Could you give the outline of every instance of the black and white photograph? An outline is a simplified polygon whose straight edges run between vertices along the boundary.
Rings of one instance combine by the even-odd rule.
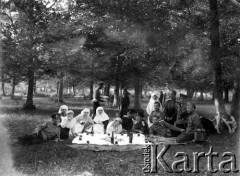
[[[0,0],[0,154],[0,176],[7,176],[160,176],[240,176],[239,120],[240,116],[240,0]]]

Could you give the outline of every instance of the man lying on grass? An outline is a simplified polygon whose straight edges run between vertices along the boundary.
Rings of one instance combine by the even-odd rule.
[[[52,119],[52,121],[51,122],[47,122],[44,124],[38,127],[37,128],[33,134],[28,134],[22,137],[19,137],[18,139],[19,143],[25,145],[38,144],[42,142],[50,140],[54,140],[56,142],[61,141],[60,137],[60,133],[61,127],[60,128],[61,119],[60,115],[56,113],[56,114],[51,115]]]

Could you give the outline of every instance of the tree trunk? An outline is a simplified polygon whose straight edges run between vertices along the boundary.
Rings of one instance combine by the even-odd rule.
[[[85,95],[85,88],[83,88],[82,91],[82,95],[86,96]],[[79,92],[79,91],[78,90],[78,92]]]
[[[103,95],[109,96],[110,94],[110,84],[108,83],[105,87],[105,91],[104,92],[105,94]]]
[[[59,83],[58,97],[58,102],[61,102],[62,104],[63,100],[63,83],[64,73],[62,72],[61,71]]]
[[[239,122],[240,108],[240,70],[239,68],[236,72],[235,77],[235,81],[234,85],[233,96],[231,104],[231,115],[234,116],[236,121]]]
[[[236,83],[235,83],[233,92],[233,96],[231,104],[231,115],[236,116],[234,117],[238,117],[238,113],[240,112],[236,111],[239,109],[240,103],[240,94],[239,96],[240,88],[240,82]]]
[[[116,107],[117,103],[117,97],[116,93],[117,95],[116,89],[115,87],[113,97],[113,107]]]
[[[73,95],[76,96],[75,86],[73,84],[72,89]]]
[[[59,93],[59,86],[60,82],[58,80],[57,83],[57,97]]]
[[[144,99],[143,98],[143,93],[142,90],[143,92],[143,87],[141,83],[140,88],[140,100]]]
[[[225,87],[224,92],[225,98],[224,96],[224,100],[227,104],[229,101],[229,89]]]
[[[126,89],[125,85],[126,87],[126,82],[127,81],[123,80],[121,82],[121,92],[125,87]]]
[[[5,96],[6,95],[5,90],[5,84],[6,83],[2,82],[2,95]]]
[[[114,99],[113,106],[118,106],[119,104],[119,81],[115,81],[117,82],[114,84],[116,84],[114,92]]]
[[[120,87],[119,82],[119,78],[116,83],[116,106],[120,105],[119,104],[119,91]]]
[[[90,99],[93,99],[93,87],[94,83],[92,79],[91,78],[90,85]]]
[[[197,98],[197,94],[198,92],[193,91],[192,99],[196,99]],[[191,93],[190,92],[190,94],[191,94]]]
[[[35,95],[36,91],[36,79],[34,79],[34,87],[33,92]]]
[[[94,84],[95,72],[93,71],[95,71],[94,67],[95,61],[95,57],[92,57],[91,68],[91,73],[90,77],[91,75],[90,80],[91,78],[90,83],[90,98],[92,101],[94,94],[93,96],[94,92],[94,86],[93,88]]]
[[[214,101],[215,97],[215,94],[213,89],[212,94],[212,100],[210,101]]]
[[[140,79],[136,77],[135,79],[134,77],[134,89],[135,93],[134,104],[134,108],[137,109],[141,109],[140,96]]]
[[[33,104],[33,98],[34,82],[34,72],[31,70],[29,70],[28,73],[28,90],[26,103],[24,107],[24,109],[33,110],[31,109],[36,109],[36,108]]]
[[[204,101],[203,90],[201,90],[200,99],[200,101]]]
[[[12,89],[11,96],[14,96],[15,90],[15,84],[16,80],[15,82],[15,76],[13,76],[12,81]]]
[[[187,89],[187,98],[188,100],[192,100],[194,93],[194,91],[192,89],[188,88]]]
[[[2,95],[5,96],[6,95],[5,90],[5,84],[4,79],[4,75],[3,71],[1,71],[1,75],[2,87]]]
[[[121,70],[124,58],[125,57],[121,57],[120,54],[122,53],[118,53],[118,56],[114,58],[115,59],[111,61],[115,61],[113,63],[114,67],[116,67],[114,75],[115,79],[115,85],[116,87],[115,86],[114,99],[113,106],[118,106],[119,104],[119,98],[120,82],[120,78]]]
[[[4,75],[3,66],[3,53],[2,46],[0,48],[0,64],[1,62],[0,67],[1,78],[2,84],[2,91],[3,95],[6,95],[5,92]],[[1,36],[0,43],[2,44],[2,38]],[[0,96],[1,98],[3,97],[1,96]]]
[[[221,59],[220,50],[219,30],[219,22],[218,7],[217,0],[209,0],[210,6],[210,36],[211,44],[210,59],[212,63],[214,75],[214,89],[215,97],[214,101],[216,110],[216,113],[226,113],[225,105],[224,104],[223,100],[222,81],[221,61],[219,60]]]

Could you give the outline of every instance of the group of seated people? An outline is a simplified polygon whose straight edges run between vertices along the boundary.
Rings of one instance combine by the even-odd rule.
[[[164,116],[164,114],[159,108],[160,104],[159,102],[155,102],[155,110],[151,113],[149,117],[150,125],[144,120],[142,113],[131,113],[131,110],[128,114],[123,117],[123,123],[122,121],[123,128],[127,130],[131,130],[133,132],[141,133],[147,135],[153,136],[168,137],[177,137],[176,141],[180,143],[183,142],[188,142],[193,140],[194,138],[194,131],[197,129],[202,129],[201,119],[200,118],[194,111],[195,109],[195,105],[189,102],[187,104],[186,108],[186,112],[184,112],[184,118],[180,118],[172,123],[168,118]],[[132,124],[131,122],[132,119]]]
[[[49,140],[53,140],[56,142],[69,138],[69,136],[73,136],[73,137],[85,132],[88,133],[98,133],[102,134],[107,133],[111,134],[114,133],[118,134],[127,132],[140,133],[145,135],[167,137],[177,136],[176,141],[180,143],[183,142],[192,141],[194,137],[194,130],[202,127],[200,118],[194,111],[195,105],[189,102],[187,104],[185,113],[184,118],[178,119],[172,123],[169,119],[165,117],[163,112],[160,108],[160,102],[154,102],[154,109],[149,117],[150,125],[146,122],[144,116],[144,112],[142,111],[129,110],[126,115],[123,116],[123,118],[118,117],[118,116],[109,122],[109,117],[104,111],[103,107],[98,107],[96,110],[96,115],[92,118],[90,115],[90,109],[86,108],[82,110],[80,114],[74,117],[74,110],[68,110],[68,106],[64,105],[61,106],[58,113],[56,113],[51,116],[52,120],[53,121],[45,123],[36,128],[33,134],[22,136],[24,137],[19,137],[19,141],[25,144],[33,144],[38,143]]]
[[[202,124],[202,120],[199,115],[195,111],[196,107],[193,103],[189,102],[183,105],[183,102],[176,101],[176,91],[172,89],[169,93],[169,98],[164,101],[166,102],[159,103],[162,101],[159,101],[157,95],[153,93],[146,109],[146,111],[148,114],[148,119],[149,135],[155,135],[165,137],[176,137],[176,142],[180,143],[185,142],[190,142],[194,140],[194,133],[197,131],[205,131]]]

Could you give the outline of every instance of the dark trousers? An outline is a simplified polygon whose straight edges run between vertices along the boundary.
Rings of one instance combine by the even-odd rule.
[[[170,129],[171,133],[171,137],[176,137],[180,135],[181,133],[182,132],[171,130]],[[187,125],[188,124],[176,124],[176,127],[183,129],[186,129]]]
[[[61,126],[60,135],[60,139],[68,139],[69,137],[69,133],[70,129],[68,128],[62,128]]]
[[[176,142],[178,143],[191,142],[194,138],[194,133],[188,133],[185,132],[181,133],[178,137],[177,135]]]
[[[38,144],[42,142],[43,142],[43,138],[40,131],[37,133],[39,134],[35,133],[28,135],[26,135],[22,137],[18,138],[20,143],[24,144],[22,145],[27,145]]]
[[[166,118],[165,121],[170,124],[173,125],[174,125],[174,123],[176,120],[176,116],[174,116],[172,117]],[[176,131],[172,130],[170,130],[171,134],[170,135],[171,137],[175,137],[179,135],[181,132]]]
[[[105,131],[109,122],[109,120],[104,121],[102,122],[104,126],[104,129]]]
[[[93,102],[93,114],[95,117],[96,113],[96,110],[100,105],[101,104],[97,101],[98,102]]]
[[[120,117],[123,118],[123,116],[127,114],[128,110],[128,108],[122,108],[120,111]]]

